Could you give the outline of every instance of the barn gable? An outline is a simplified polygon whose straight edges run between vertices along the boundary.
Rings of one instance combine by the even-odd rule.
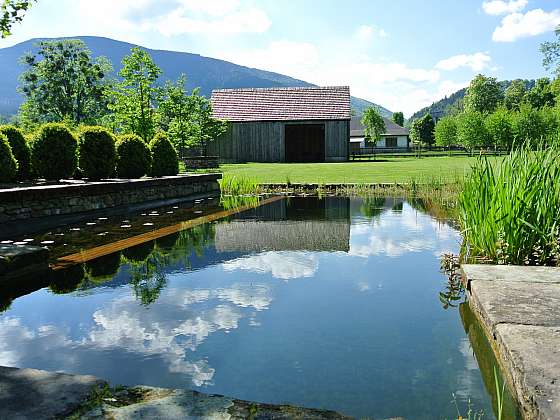
[[[222,161],[241,162],[251,161],[258,162],[308,162],[339,161],[348,160],[348,144],[351,114],[350,107],[350,89],[346,87],[311,87],[307,88],[280,88],[217,90],[212,93],[213,117],[231,122],[228,132],[210,146],[210,152],[219,156]]]

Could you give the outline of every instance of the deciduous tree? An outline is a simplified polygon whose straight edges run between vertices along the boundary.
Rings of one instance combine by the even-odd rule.
[[[437,145],[442,146],[449,146],[457,144],[457,125],[455,117],[451,117],[447,116],[449,117],[444,117],[437,122],[435,129],[435,140]]]
[[[518,79],[513,81],[506,89],[504,95],[504,104],[508,110],[512,110],[517,111],[522,103],[524,99],[527,92],[526,86],[524,80]]]
[[[486,117],[485,124],[491,142],[497,147],[511,148],[513,144],[514,138],[512,123],[512,114],[505,108],[500,106],[494,113],[490,114]]]
[[[21,22],[25,14],[35,0],[2,0],[2,4],[0,6],[0,29],[1,37],[5,38],[10,35],[13,24],[17,22]]]
[[[161,73],[161,69],[155,64],[147,51],[136,47],[131,50],[131,54],[122,60],[123,67],[119,73],[122,79],[120,83],[116,84],[112,92],[112,102],[109,107],[114,113],[115,126],[119,131],[136,134],[142,138],[145,142],[149,142],[154,136],[156,127],[156,114],[157,100],[160,95],[160,89],[156,86],[156,82]]]
[[[425,116],[413,122],[411,127],[410,134],[412,141],[417,144],[428,145],[428,146],[433,144],[435,140],[434,134],[435,128],[435,122],[430,114],[426,114]]]
[[[402,127],[404,126],[404,116],[403,112],[395,112],[392,117],[393,122]]]
[[[385,132],[386,128],[385,123],[378,109],[374,107],[370,107],[365,110],[362,117],[361,121],[365,129],[365,136],[367,144],[375,146],[380,139],[382,134]]]
[[[496,79],[479,74],[471,82],[467,90],[464,102],[465,111],[470,112],[490,113],[496,110],[496,109],[502,101],[503,97],[502,89]]]
[[[472,150],[477,147],[489,146],[490,142],[487,130],[486,129],[484,115],[480,112],[464,112],[458,119],[457,124],[457,139],[460,144]]]
[[[20,90],[27,98],[20,111],[20,116],[24,119],[33,123],[65,121],[76,125],[85,123],[90,124],[97,123],[108,112],[106,94],[109,83],[107,76],[113,69],[110,63],[105,57],[92,58],[91,52],[81,40],[57,40],[38,42],[38,54],[28,54],[22,57],[22,62],[27,66],[27,70],[22,74]]]

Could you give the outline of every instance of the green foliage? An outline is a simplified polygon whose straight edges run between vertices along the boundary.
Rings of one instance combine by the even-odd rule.
[[[105,57],[99,57],[95,60],[92,59],[91,52],[81,40],[57,40],[39,42],[37,55],[33,54],[24,55],[22,62],[28,68],[20,77],[21,83],[20,90],[26,97],[26,101],[20,111],[20,117],[28,123],[65,122],[73,125],[98,123],[108,111],[107,107],[106,90],[108,86],[107,75],[113,70],[110,63]]]
[[[236,196],[255,194],[258,194],[260,191],[260,186],[257,180],[252,178],[241,175],[240,176],[234,175],[224,174],[222,178],[219,182],[222,194]]]
[[[558,222],[560,218],[560,149],[557,143],[550,148],[532,151],[527,146],[514,151],[501,162],[497,170],[487,158],[480,158],[465,182],[463,191],[459,197],[460,218],[469,257],[479,257],[494,263],[520,265],[558,265],[560,253],[560,234]]]
[[[177,175],[179,168],[179,164],[177,152],[169,140],[166,134],[159,131],[150,143],[149,147],[151,151],[153,159],[151,170],[151,175],[156,177]]]
[[[435,129],[435,122],[430,114],[426,114],[421,119],[415,120],[412,124],[410,131],[410,136],[413,142],[417,144],[427,145],[431,145],[434,143],[435,139],[434,133]]]
[[[21,22],[26,12],[35,0],[3,0],[3,1],[0,7],[0,33],[2,38],[8,37],[11,33],[11,28],[14,23]]]
[[[212,108],[210,100],[200,95],[194,95],[195,101],[195,111],[193,123],[195,127],[191,141],[191,146],[197,147],[202,155],[207,155],[208,144],[214,141],[228,130],[228,122],[212,118]]]
[[[112,101],[109,107],[114,113],[114,124],[121,132],[137,134],[147,143],[154,136],[156,127],[156,114],[155,110],[160,89],[156,86],[156,82],[161,73],[161,69],[156,66],[148,52],[138,47],[132,49],[130,55],[125,57],[122,62],[123,66],[119,73],[122,81],[115,86],[111,93]]]
[[[488,134],[490,138],[490,142],[496,146],[499,147],[511,148],[513,146],[514,138],[512,123],[512,114],[506,109],[502,107],[499,108],[493,113],[487,116],[485,123]]]
[[[65,125],[57,123],[49,123],[42,126],[33,139],[31,150],[32,166],[39,176],[49,180],[57,180],[71,178],[76,170],[77,166],[77,139]]]
[[[503,97],[502,88],[495,78],[487,77],[479,73],[471,82],[467,90],[464,102],[465,110],[467,112],[491,113],[497,108],[502,101]]]
[[[545,107],[551,107],[555,105],[555,98],[553,93],[551,90],[551,84],[550,79],[546,78],[538,79],[534,87],[526,93],[525,100],[528,103],[534,108],[539,109]]]
[[[6,183],[14,181],[16,177],[18,169],[17,162],[12,152],[8,139],[6,135],[0,133],[0,182]]]
[[[121,178],[140,178],[149,173],[152,162],[151,152],[146,143],[138,135],[132,134],[124,135],[119,138],[116,146],[117,150],[117,175]]]
[[[392,117],[393,122],[402,127],[404,126],[404,116],[403,112],[395,112]]]
[[[553,71],[557,77],[560,77],[560,25],[556,31],[557,40],[552,42],[546,42],[541,45],[540,49],[544,56],[543,62],[543,66],[547,69]]]
[[[504,104],[507,109],[515,111],[519,109],[524,100],[525,96],[527,92],[526,85],[524,81],[520,79],[515,79],[506,89],[504,95]]]
[[[195,88],[189,96],[186,90],[186,76],[182,74],[176,83],[166,82],[163,94],[158,111],[159,123],[160,128],[167,132],[171,141],[182,157],[185,157],[185,152],[188,147],[196,146],[195,139],[199,137],[200,130],[196,122],[196,116],[198,109],[198,100],[199,90]]]
[[[79,136],[79,166],[83,173],[84,177],[92,180],[96,180],[108,178],[114,173],[117,159],[115,140],[114,136],[107,130],[102,127],[83,127]]]
[[[378,109],[371,107],[364,111],[362,118],[362,124],[364,125],[365,131],[366,143],[375,146],[380,139],[382,134],[385,132],[386,128],[385,123]]]
[[[0,134],[4,134],[8,139],[13,154],[18,164],[18,169],[17,178],[20,180],[30,179],[31,175],[31,167],[30,160],[31,162],[30,148],[22,132],[17,127],[9,125],[0,126]]]
[[[541,114],[538,110],[527,104],[523,104],[520,108],[519,112],[515,113],[513,117],[513,128],[516,144],[522,144],[526,142],[534,146],[541,145],[546,137],[546,126]]]
[[[465,112],[457,118],[457,138],[459,143],[465,147],[472,149],[488,145],[490,142],[488,133],[485,126],[485,120],[483,114],[479,112]]]
[[[457,125],[455,117],[448,117],[443,118],[437,122],[435,129],[435,140],[437,145],[442,146],[449,146],[457,144]]]

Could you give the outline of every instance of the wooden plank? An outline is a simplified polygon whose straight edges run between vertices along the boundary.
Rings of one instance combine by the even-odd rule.
[[[283,196],[276,196],[262,201],[255,205],[249,205],[230,210],[226,210],[200,217],[181,223],[156,230],[108,244],[82,251],[74,254],[59,258],[55,263],[51,264],[51,268],[56,271],[87,262],[103,256],[109,255],[122,250],[167,236],[181,231],[224,218],[229,216],[283,199]]]

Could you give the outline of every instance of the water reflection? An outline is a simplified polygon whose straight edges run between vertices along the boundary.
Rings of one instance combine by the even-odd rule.
[[[282,200],[212,223],[184,231],[54,274],[49,288],[16,299],[0,319],[0,365],[20,366],[98,375],[116,383],[191,388],[253,400],[330,408],[360,417],[452,418],[451,392],[456,392],[464,403],[470,396],[478,407],[490,411],[490,400],[456,312],[441,310],[438,294],[446,279],[439,271],[439,253],[458,250],[460,236],[452,227],[417,210],[402,200],[388,199],[368,201],[327,196],[324,200],[297,198]]]

